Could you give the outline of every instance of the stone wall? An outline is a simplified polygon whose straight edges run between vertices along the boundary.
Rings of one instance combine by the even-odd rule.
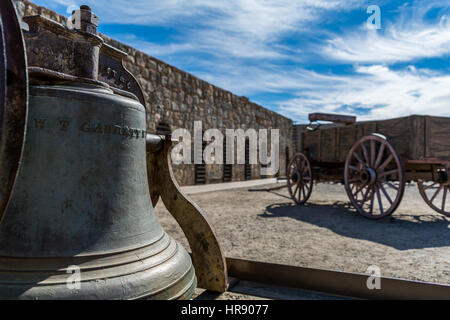
[[[292,121],[280,115],[250,101],[245,97],[240,97],[228,91],[215,86],[192,75],[127,45],[119,42],[104,35],[101,35],[107,43],[129,54],[125,61],[126,68],[133,73],[142,87],[147,107],[147,131],[154,133],[159,122],[168,123],[172,130],[179,128],[186,128],[193,134],[194,121],[202,121],[203,129],[216,128],[221,130],[241,128],[245,130],[249,128],[257,129],[280,129],[280,168],[279,175],[285,175],[286,157],[286,147],[292,155],[291,139]],[[67,18],[47,9],[36,5],[26,0],[17,0],[16,5],[20,15],[33,15],[40,14],[65,25]],[[190,165],[174,165],[174,172],[179,183],[183,185],[194,184],[194,164]],[[221,182],[223,177],[223,165],[206,165],[206,183]],[[244,180],[244,165],[233,165],[232,174],[232,181]],[[261,178],[259,169],[259,165],[251,165],[251,179]],[[101,15],[98,21],[101,25]]]

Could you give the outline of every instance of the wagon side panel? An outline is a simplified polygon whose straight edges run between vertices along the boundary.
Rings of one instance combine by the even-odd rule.
[[[320,135],[320,161],[332,162],[337,161],[337,148],[338,150],[337,141],[337,128],[328,128],[330,129],[321,130]]]
[[[410,149],[410,153],[409,160],[414,160],[421,159],[425,158],[425,116],[412,116],[410,122],[411,126],[410,145],[409,144]]]
[[[303,151],[308,158],[313,161],[315,160],[319,160],[320,152],[320,130],[316,130],[318,131],[307,132],[303,132]]]
[[[338,158],[340,162],[345,162],[348,152],[357,139],[360,134],[360,127],[356,125],[352,125],[350,126],[342,127],[338,128],[338,148],[337,152]]]
[[[427,116],[425,119],[425,158],[433,158],[444,159],[450,161],[450,118],[438,117],[431,117]]]
[[[399,154],[402,158],[409,159],[414,156],[410,147],[410,140],[414,137],[414,133],[412,129],[413,117],[406,117],[402,118],[379,121],[376,121],[376,132],[386,136],[391,143],[396,149]]]
[[[365,136],[372,134],[373,133],[377,133],[377,122],[375,121],[371,121],[369,122],[364,122],[359,124],[361,128],[358,138],[362,138],[360,137]]]

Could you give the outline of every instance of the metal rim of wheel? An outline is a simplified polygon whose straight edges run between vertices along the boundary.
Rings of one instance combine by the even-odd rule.
[[[20,166],[24,144],[28,105],[28,86],[27,65],[23,38],[19,21],[13,4],[10,0],[6,1],[2,0],[0,4],[0,79],[1,77],[0,102],[0,222],[2,218],[9,202]]]
[[[371,134],[362,138],[355,143],[350,150],[346,159],[344,177],[346,192],[351,202],[358,212],[365,217],[371,219],[380,219],[392,214],[396,210],[402,199],[405,187],[405,178],[403,162],[395,149],[389,141],[383,136],[379,134]]]
[[[289,193],[292,198],[296,204],[301,205],[305,203],[309,198],[311,194],[313,186],[312,172],[310,163],[308,159],[305,155],[301,153],[297,153],[290,161],[288,166],[287,181],[287,185]]]
[[[434,210],[439,213],[450,217],[450,186],[449,175],[448,171],[444,168],[438,171],[438,177],[437,181],[418,181],[418,186],[419,192],[425,202]]]

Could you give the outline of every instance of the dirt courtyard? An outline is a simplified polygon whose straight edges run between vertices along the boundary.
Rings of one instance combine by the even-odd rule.
[[[383,276],[444,283],[450,283],[450,218],[436,213],[423,202],[415,184],[407,185],[402,203],[392,216],[378,221],[369,220],[359,215],[350,205],[343,185],[318,183],[314,185],[312,195],[306,206],[295,206],[289,196],[286,188],[269,192],[250,192],[246,188],[189,195],[193,200],[206,212],[219,237],[226,256],[278,263],[351,272],[365,273],[369,266],[374,265],[379,267]],[[159,200],[156,211],[159,221],[168,233],[188,248],[187,241],[175,221]]]

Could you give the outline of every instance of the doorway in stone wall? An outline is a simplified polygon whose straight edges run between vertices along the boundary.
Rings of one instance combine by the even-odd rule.
[[[203,158],[203,154],[205,147],[206,149],[207,142],[202,139],[202,147],[200,152],[201,152],[201,155],[198,155],[194,154],[194,159],[196,159],[195,155],[196,156],[201,157],[203,163],[199,164],[195,164],[194,167],[194,182],[196,185],[201,184],[205,184],[206,182],[206,165]],[[204,136],[204,132],[202,130],[202,137]],[[194,151],[195,153],[195,148],[192,148]]]
[[[285,151],[285,175],[283,176],[287,177],[288,172],[288,168],[290,159],[290,153],[289,153],[290,151],[288,146],[286,146]],[[277,176],[279,176],[279,172],[278,171]]]
[[[231,182],[232,180],[232,173],[233,165],[231,164],[227,164],[226,158],[227,150],[227,143],[224,143],[223,148],[223,182]]]
[[[245,155],[244,174],[244,179],[246,180],[250,180],[252,175],[251,170],[251,168],[249,156],[249,140],[247,137],[245,140]]]

